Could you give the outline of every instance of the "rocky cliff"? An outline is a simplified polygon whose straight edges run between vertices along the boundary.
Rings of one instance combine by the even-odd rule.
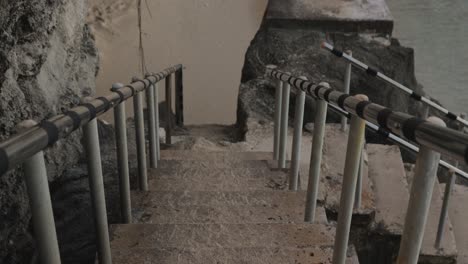
[[[422,94],[422,87],[417,83],[414,73],[414,51],[410,48],[402,47],[396,39],[369,33],[331,33],[314,28],[300,27],[279,28],[264,23],[247,51],[239,96],[238,113],[238,125],[247,131],[248,117],[254,117],[268,120],[273,117],[274,98],[273,81],[263,78],[266,65],[270,64],[277,65],[280,70],[292,72],[296,76],[304,75],[314,83],[329,82],[332,88],[343,90],[343,83],[346,64],[332,54],[320,48],[321,43],[326,40],[342,50],[351,50],[354,56],[364,62],[375,67],[380,71]],[[396,110],[416,114],[420,111],[420,105],[412,103],[406,94],[366,74],[358,69],[354,69],[352,74],[351,87],[351,94],[358,94],[362,93],[368,95],[371,101],[387,106]],[[311,110],[305,112],[305,122],[313,122],[314,100],[308,100],[306,108]],[[290,117],[294,117],[294,96],[291,97]],[[336,120],[337,116],[330,115],[329,121]]]
[[[0,0],[0,27],[2,31],[0,38],[0,141],[14,134],[16,124],[21,120],[32,119],[38,121],[61,113],[65,110],[79,103],[81,97],[93,94],[98,58],[93,39],[85,23],[87,8],[87,1],[60,0],[55,1],[41,0],[20,0],[14,1]],[[34,244],[30,221],[29,205],[21,170],[15,170],[0,177],[0,263],[27,263],[34,254]],[[48,164],[49,178],[53,191],[60,191],[63,185],[56,187],[57,182],[63,180],[64,171],[77,163],[82,152],[79,133],[75,133],[67,139],[60,142],[46,152],[46,159]],[[67,214],[56,214],[56,220],[59,224]],[[71,193],[65,193],[68,197]]]

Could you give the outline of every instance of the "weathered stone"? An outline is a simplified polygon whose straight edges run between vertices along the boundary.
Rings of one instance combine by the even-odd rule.
[[[253,124],[261,119],[265,122],[271,121],[274,115],[274,82],[264,76],[267,64],[277,65],[279,70],[290,72],[296,76],[306,76],[312,83],[328,82],[332,88],[343,91],[343,87],[346,64],[344,60],[337,58],[331,53],[320,48],[322,42],[326,40],[332,43],[340,50],[353,50],[353,56],[421,94],[423,89],[417,82],[414,75],[414,53],[412,49],[400,46],[397,40],[379,37],[375,35],[331,33],[321,29],[309,30],[304,27],[295,29],[269,27],[266,22],[259,31],[248,49],[243,70],[243,75],[238,98],[237,125],[245,134],[248,130],[247,124]],[[407,94],[361,71],[353,71],[351,82],[351,94],[367,94],[371,101],[391,108],[395,110],[418,115],[421,106],[410,99]],[[305,112],[304,123],[313,122],[315,100],[308,99],[305,106],[310,110]],[[340,116],[330,111],[328,121],[338,121]],[[294,98],[291,96],[290,117],[294,117]]]
[[[139,196],[135,202],[135,196],[132,197],[134,201],[133,211],[136,222],[140,223],[173,224],[226,223],[234,224],[245,223],[301,223],[304,221],[305,199],[305,192],[300,193],[279,191],[257,191],[255,192],[165,192],[161,193],[157,192],[149,192],[144,195],[144,200]],[[317,208],[317,223],[327,223],[327,219],[323,207]]]
[[[370,176],[373,181],[375,187],[376,201],[376,213],[374,227],[376,232],[385,236],[393,237],[402,235],[404,227],[406,212],[410,196],[409,191],[411,188],[411,177],[407,180],[399,149],[395,146],[373,145],[368,145],[370,167],[369,165]],[[440,212],[442,204],[441,193],[437,183],[434,187],[429,213],[424,234],[423,243],[421,248],[420,259],[421,263],[428,263],[432,264],[445,263],[455,263],[457,252],[453,231],[450,221],[446,221],[445,232],[440,249],[435,249],[435,242],[437,231]]]
[[[241,247],[248,248],[260,248],[258,247],[269,248],[283,247],[290,248],[307,248],[321,246],[329,246],[333,245],[334,227],[321,224],[175,224],[130,224],[128,225],[115,225],[111,226],[112,239],[112,248],[132,249],[135,248],[150,248],[159,249],[168,248],[191,249],[216,248],[237,248]]]
[[[407,182],[405,178],[405,172],[401,158],[401,154],[398,147],[372,144],[368,144],[367,148],[369,156],[369,175],[374,185],[376,211],[375,218],[375,228],[378,233],[394,235],[401,235],[404,223],[404,218],[409,198],[407,187]]]
[[[454,185],[449,207],[449,218],[453,226],[454,230],[454,234],[457,246],[458,252],[457,263],[468,263],[468,243],[467,228],[468,210],[466,210],[466,203],[468,200],[468,187],[460,185]],[[441,189],[445,189],[445,185],[441,185]]]
[[[185,150],[162,150],[161,153],[161,160],[205,160],[227,162],[237,161],[258,160],[270,160],[273,158],[273,154],[270,152],[223,152],[219,151],[217,152],[213,152]]]
[[[0,27],[2,31],[0,41],[0,142],[14,134],[16,124],[26,119],[33,119],[37,121],[59,114],[80,102],[80,98],[94,93],[94,85],[98,58],[93,39],[85,23],[87,8],[87,1],[79,1],[65,0],[59,1],[27,0],[9,1],[1,0]],[[0,220],[0,263],[28,263],[33,253],[33,244],[30,227],[30,210],[21,172],[15,170],[0,177]],[[64,171],[77,163],[81,154],[80,133],[76,132],[47,150],[46,157],[49,180],[54,181],[60,177]],[[63,216],[59,215],[57,221]]]
[[[331,247],[316,247],[312,248],[299,249],[289,248],[218,248],[191,250],[185,249],[136,249],[128,250],[122,249],[114,250],[113,255],[113,263],[118,264],[135,264],[139,263],[152,264],[167,264],[171,263],[186,264],[223,263],[225,264],[244,263],[269,264],[287,264],[310,263],[331,264],[333,251]],[[359,264],[356,253],[353,251],[351,256],[347,257],[346,264]]]
[[[325,193],[325,205],[326,209],[332,212],[336,216],[339,210],[345,160],[346,160],[346,152],[348,140],[348,132],[343,132],[340,125],[336,124],[329,124],[326,127],[323,151],[323,159],[322,164],[326,165],[322,169],[323,173]],[[368,163],[365,157],[364,159],[364,166],[362,174],[362,200],[360,208],[355,208],[353,214],[354,223],[366,225],[370,223],[374,215],[375,209],[375,199],[371,181],[370,182],[368,171]]]

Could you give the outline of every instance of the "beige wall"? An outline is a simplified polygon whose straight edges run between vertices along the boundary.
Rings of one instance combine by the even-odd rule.
[[[185,72],[185,116],[187,124],[196,124],[211,123],[230,124],[235,121],[238,89],[245,53],[261,22],[267,0],[147,0],[151,16],[144,4],[143,17],[144,43],[148,67],[149,71],[158,71],[172,64],[183,63],[187,68]],[[95,0],[96,8],[90,15],[95,21],[94,28],[101,53],[101,67],[97,82],[99,95],[106,93],[112,82],[128,82],[130,77],[139,73],[138,58],[138,38],[136,0],[102,1]],[[105,10],[100,14],[96,10]],[[96,20],[97,15],[102,18]]]

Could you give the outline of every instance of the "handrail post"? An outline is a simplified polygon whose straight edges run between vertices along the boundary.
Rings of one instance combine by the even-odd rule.
[[[352,64],[348,62],[346,65],[344,80],[344,93],[346,94],[350,94],[350,88],[352,69]],[[346,131],[347,130],[347,126],[348,118],[344,116],[342,116],[341,119],[341,129],[342,131]],[[350,56],[352,56],[352,51],[349,50],[345,52]]]
[[[305,212],[305,221],[311,223],[315,221],[315,216],[320,180],[321,170],[322,152],[323,148],[324,138],[326,123],[327,111],[328,103],[324,100],[316,99],[316,110],[315,115],[313,135],[312,144],[312,148],[310,160],[309,177],[307,193],[306,205]]]
[[[435,245],[436,248],[440,248],[442,239],[444,233],[444,229],[448,213],[448,209],[453,187],[456,181],[457,176],[454,170],[449,170],[450,176],[450,180],[446,183],[443,200],[443,204],[441,210],[439,221],[437,234],[436,238]],[[459,163],[458,161],[455,161],[454,167],[458,167]],[[460,117],[464,119],[465,119],[465,115],[461,113]],[[463,133],[464,126],[462,125],[460,129]]]
[[[354,203],[354,207],[355,209],[359,209],[361,207],[362,201],[362,189],[363,179],[364,165],[365,167],[364,160],[364,149],[365,141],[364,144],[362,148],[362,153],[361,151],[359,165],[357,182],[356,187],[355,198]]]
[[[440,159],[440,154],[425,146],[421,146],[416,163],[414,176],[411,189],[409,202],[406,215],[404,228],[400,245],[399,254],[397,260],[397,264],[416,264],[418,260],[423,238],[427,218],[429,211],[433,189],[436,181],[438,166]],[[426,120],[437,125],[445,126],[445,123],[440,119],[436,117],[430,117]]]
[[[303,91],[297,89],[295,112],[294,125],[294,129],[292,149],[291,162],[289,189],[293,191],[297,191],[299,184],[299,175],[301,156],[301,150],[302,132],[303,126],[304,112],[306,93]],[[304,80],[308,80],[304,75],[298,78],[300,78]]]
[[[100,149],[98,131],[97,119],[95,118],[85,125],[83,126],[84,146],[86,153],[89,178],[89,183],[93,208],[94,212],[98,249],[99,263],[104,264],[112,264],[110,245],[108,227],[106,203],[102,170]],[[91,98],[84,98],[82,102],[87,103],[93,100]]]
[[[440,248],[443,235],[444,231],[444,227],[446,222],[448,212],[448,208],[452,190],[455,183],[456,177],[455,171],[451,170],[453,171],[450,171],[450,178],[448,182],[446,184],[444,193],[443,202],[439,219],[437,234],[435,244],[435,248]]]
[[[114,109],[114,120],[116,132],[117,161],[118,165],[121,209],[121,215],[123,223],[128,224],[132,222],[131,206],[130,183],[129,175],[128,154],[126,122],[125,101],[121,101]],[[116,91],[125,86],[119,83],[114,83],[112,87],[111,91]]]
[[[159,85],[160,84],[156,83],[154,85],[154,91],[155,111],[155,126],[156,130],[155,131],[156,139],[156,143],[157,159],[160,160],[160,130],[159,132],[160,126],[159,106]]]
[[[278,168],[286,168],[286,155],[287,145],[288,129],[289,109],[290,93],[291,87],[289,83],[285,82],[283,83],[282,98],[281,115],[280,136],[279,153]],[[291,73],[286,73],[289,74]]]
[[[182,127],[184,124],[184,115],[183,110],[184,112],[183,97],[183,68],[182,67],[174,73],[175,79],[175,120],[177,126]]]
[[[41,151],[24,161],[24,174],[32,216],[32,221],[39,254],[40,263],[60,264],[61,262],[53,212],[49,188],[48,180],[43,151]],[[20,123],[17,127],[18,133],[36,125],[37,123],[31,120],[28,120]]]
[[[336,232],[333,256],[333,264],[343,264],[345,263],[352,217],[355,194],[358,175],[358,171],[362,149],[364,143],[365,129],[365,120],[353,115],[351,118],[346,155],[345,166],[343,176],[343,180],[338,217],[338,223]],[[356,98],[366,101],[369,99],[364,95],[357,95]]]
[[[172,86],[172,75],[174,74],[171,74],[166,77],[165,81],[166,95],[166,144],[171,145],[172,143],[171,137],[172,137]]]
[[[144,191],[148,191],[147,171],[146,156],[146,147],[144,125],[143,100],[143,92],[137,92],[134,96],[134,110],[135,122],[136,138],[137,152],[138,166],[139,186],[140,190]],[[132,81],[137,81],[137,78],[133,78]]]
[[[275,80],[275,102],[274,123],[274,144],[273,151],[274,159],[275,161],[279,161],[279,152],[280,136],[281,118],[281,114],[282,96],[283,82],[280,80]],[[277,68],[276,66],[272,65],[268,65],[267,68],[273,70]]]
[[[155,107],[154,85],[152,84],[147,88],[146,93],[148,124],[149,146],[150,160],[149,158],[150,164],[150,168],[157,168],[158,162],[157,153],[156,132]]]

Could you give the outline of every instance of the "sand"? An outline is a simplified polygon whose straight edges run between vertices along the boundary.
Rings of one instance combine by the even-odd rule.
[[[268,0],[147,0],[147,6],[143,2],[143,26],[146,61],[149,71],[158,71],[173,64],[182,63],[187,67],[184,74],[185,82],[185,118],[187,124],[231,124],[235,122],[238,90],[245,53],[259,27]],[[138,54],[137,0],[90,0],[90,9],[88,20],[94,33],[100,54],[100,69],[97,81],[97,95],[106,94],[113,82],[128,83],[132,76],[141,76]],[[162,99],[164,83],[160,85],[160,94]],[[130,102],[127,107],[129,115],[132,114]],[[108,120],[113,118],[107,115]]]

